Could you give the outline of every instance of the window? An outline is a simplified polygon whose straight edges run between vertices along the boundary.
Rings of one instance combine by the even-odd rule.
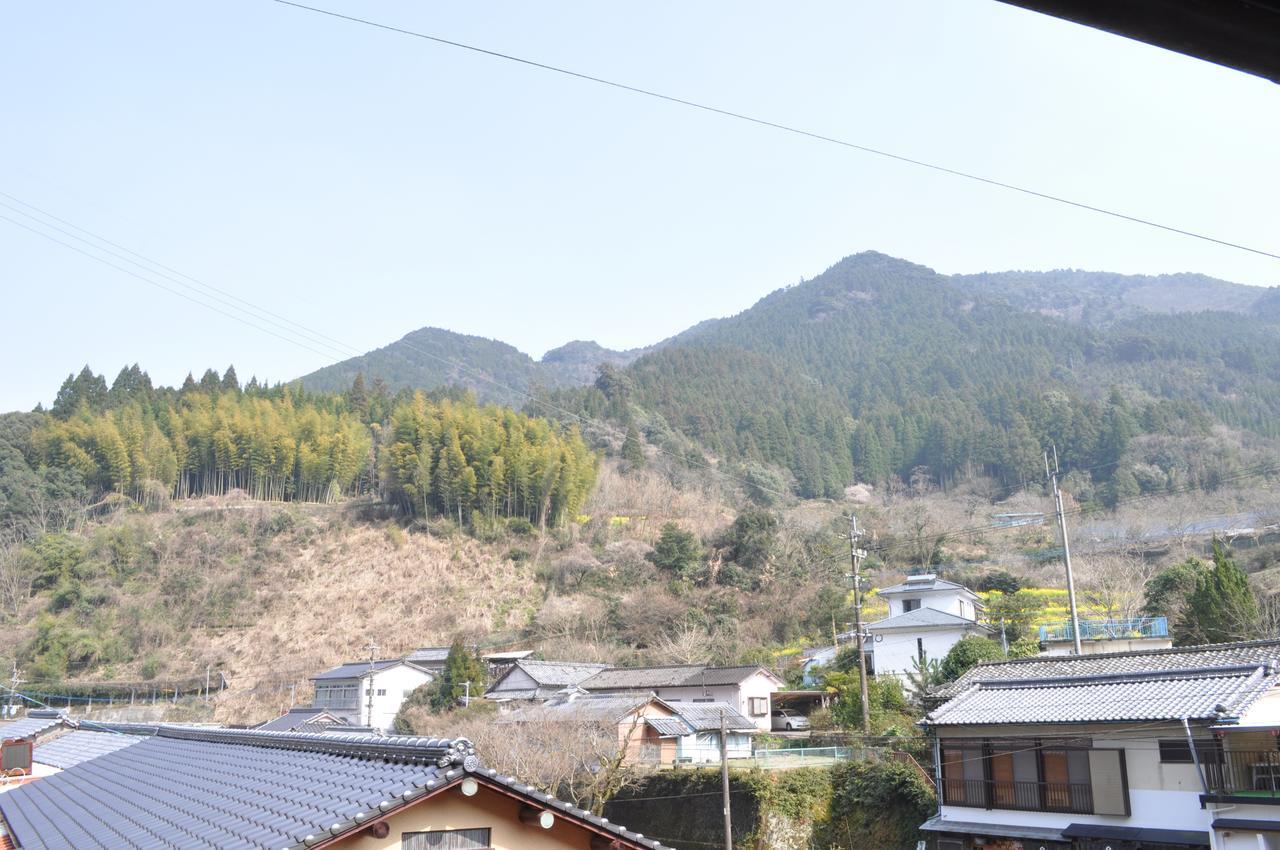
[[[385,696],[386,694],[386,688],[382,688],[377,690],[377,696]]]
[[[351,707],[357,704],[358,698],[358,685],[329,685],[317,684],[315,691],[314,706],[319,707]]]
[[[1189,742],[1184,739],[1162,739],[1158,741],[1160,761],[1165,764],[1194,764],[1194,759]],[[1222,749],[1219,742],[1201,740],[1195,742],[1196,752],[1202,762],[1208,764],[1222,764]]]
[[[490,847],[490,828],[478,828],[476,829],[448,830],[409,833],[402,833],[401,850],[472,850]]]
[[[695,703],[711,703],[715,701],[713,698],[696,698],[692,700]]]
[[[921,600],[917,598],[912,599],[903,599],[902,604],[904,613],[916,610],[921,607]]]
[[[769,700],[765,697],[750,697],[748,700],[748,708],[750,716],[763,716],[768,714],[769,710]]]

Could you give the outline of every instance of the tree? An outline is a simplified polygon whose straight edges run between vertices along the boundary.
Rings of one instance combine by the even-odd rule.
[[[944,681],[949,682],[957,679],[973,667],[982,662],[1002,659],[1004,655],[1001,646],[993,640],[975,635],[970,635],[963,638],[955,644],[943,659],[940,671]]]
[[[1182,620],[1188,598],[1195,589],[1200,575],[1206,568],[1203,562],[1195,558],[1190,558],[1185,561],[1166,568],[1153,577],[1146,585],[1142,612],[1144,616],[1166,616],[1169,622],[1175,624]]]
[[[1005,570],[997,570],[984,574],[980,579],[976,589],[982,592],[998,591],[1006,595],[1012,595],[1022,589],[1022,581]]]
[[[230,364],[221,379],[220,388],[222,392],[238,394],[242,391],[234,366]]]
[[[660,569],[674,573],[678,578],[692,579],[701,565],[702,557],[702,549],[695,534],[683,529],[674,522],[667,522],[663,527],[652,552],[648,553],[647,558]]]
[[[757,572],[765,570],[773,558],[779,522],[777,516],[771,511],[761,507],[749,506],[737,515],[734,521],[721,537],[717,544],[726,549],[726,557],[745,568]]]
[[[1148,583],[1154,578],[1156,570],[1154,563],[1138,556],[1116,553],[1112,554],[1088,555],[1081,558],[1077,573],[1077,581],[1086,604],[1103,612],[1107,618],[1115,620],[1136,618],[1140,614],[1145,602],[1144,594]]]
[[[625,438],[621,448],[621,456],[630,469],[639,469],[645,464],[645,458],[639,433],[635,426],[631,425],[627,429]]]
[[[911,693],[912,701],[919,705],[932,688],[944,683],[940,662],[936,659],[929,658],[926,652],[912,659],[912,670],[907,671],[908,689]]]
[[[430,699],[430,705],[436,712],[452,710],[457,707],[468,693],[474,698],[482,694],[486,676],[485,666],[476,653],[466,648],[460,639],[455,639],[451,646],[439,679],[435,684]]]
[[[1039,615],[1044,606],[1043,599],[1023,590],[1010,594],[994,592],[987,597],[986,612],[987,621],[997,628],[1004,628],[1006,637],[1011,641],[1016,641],[1030,631],[1031,624]]]
[[[1175,628],[1175,640],[1180,645],[1232,642],[1258,638],[1261,634],[1261,615],[1257,600],[1250,586],[1247,575],[1230,559],[1221,543],[1215,540],[1213,544],[1213,566],[1198,575],[1195,589],[1188,598],[1184,616]]]

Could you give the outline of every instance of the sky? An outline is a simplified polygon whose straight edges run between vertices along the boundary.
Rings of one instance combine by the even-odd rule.
[[[1131,273],[1197,272],[1252,285],[1280,285],[1280,261],[1162,232],[572,78],[260,0],[101,3],[67,0],[13,6],[0,39],[0,256],[0,411],[48,404],[65,376],[87,364],[111,380],[122,365],[137,362],[160,384],[233,363],[242,379],[287,380],[428,325],[500,339],[536,356],[571,339],[593,339],[613,349],[646,345],[706,318],[738,313],[772,290],[812,277],[848,254],[874,249],[949,273],[1070,267]],[[314,0],[315,5],[679,96],[1280,253],[1279,87],[1262,79],[990,0],[868,2],[741,2],[555,3]],[[114,258],[13,211],[24,203],[116,244]],[[223,303],[196,304],[177,273],[218,288]],[[147,284],[121,247],[173,270]],[[272,314],[248,320],[237,308],[246,303]],[[297,340],[298,325],[324,337]],[[41,230],[61,245],[4,219]]]

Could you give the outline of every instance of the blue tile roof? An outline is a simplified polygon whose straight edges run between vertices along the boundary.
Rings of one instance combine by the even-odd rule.
[[[659,850],[661,845],[480,766],[469,741],[424,738],[324,735],[130,724],[115,724],[105,728],[151,736],[0,795],[0,810],[21,850],[301,850],[320,840],[357,830],[363,823],[471,775],[565,814],[626,847]]]
[[[0,724],[0,739],[33,738],[63,724],[65,717],[61,712],[50,710],[33,710],[24,718],[5,724]]]

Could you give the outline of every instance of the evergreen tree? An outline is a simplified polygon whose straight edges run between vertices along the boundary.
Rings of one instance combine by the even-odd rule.
[[[635,426],[631,425],[627,429],[621,449],[621,456],[631,469],[638,469],[644,465],[645,459],[639,433]]]
[[[1196,588],[1187,599],[1187,605],[1180,622],[1175,625],[1175,639],[1179,645],[1231,642],[1254,639],[1261,636],[1262,627],[1259,606],[1246,575],[1227,554],[1221,543],[1215,540],[1213,544],[1213,565],[1197,574]]]
[[[222,377],[220,384],[221,391],[239,394],[241,389],[235,369],[234,365],[229,365]]]
[[[1002,659],[1004,655],[1001,646],[993,640],[975,635],[968,635],[954,644],[941,663],[940,671],[943,681],[948,682],[956,680],[971,668],[982,662]]]
[[[654,545],[654,549],[646,557],[659,568],[670,572],[681,578],[692,579],[701,565],[702,551],[696,536],[691,532],[685,530],[673,522],[667,522],[662,528],[659,538]]]
[[[464,646],[460,639],[456,639],[451,645],[442,671],[431,696],[431,707],[438,712],[452,710],[461,704],[469,691],[472,698],[479,697],[483,692],[486,679],[485,665],[475,652]]]

